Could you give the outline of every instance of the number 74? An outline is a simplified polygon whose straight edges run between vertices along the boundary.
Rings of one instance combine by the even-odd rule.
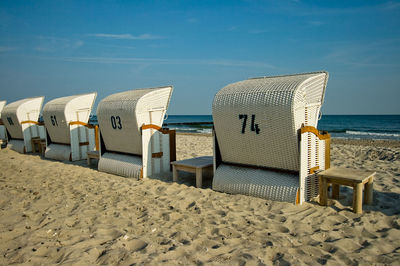
[[[252,115],[251,116],[251,131],[255,131],[257,135],[260,131],[258,124],[255,124],[255,114],[254,114]],[[248,115],[246,114],[239,114],[239,119],[243,119],[242,129],[241,133],[244,134],[245,134],[245,130],[247,125],[247,119]]]

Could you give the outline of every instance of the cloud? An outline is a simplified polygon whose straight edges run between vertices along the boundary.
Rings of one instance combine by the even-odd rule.
[[[263,62],[240,60],[218,59],[174,59],[152,58],[146,58],[124,57],[40,57],[41,59],[56,60],[66,61],[71,62],[92,63],[115,64],[136,64],[140,65],[145,64],[149,65],[153,64],[174,65],[212,65],[230,67],[258,67],[275,69],[276,67],[270,64]]]
[[[385,39],[364,43],[366,42],[359,43],[349,42],[329,43],[330,51],[324,58],[324,60],[350,66],[357,67],[400,67],[396,60],[394,60],[387,55],[391,53],[398,55],[400,39],[398,38],[393,38],[389,39]]]
[[[89,36],[91,36],[101,38],[117,39],[128,40],[145,40],[158,39],[162,39],[162,37],[150,34],[143,34],[135,36],[130,34],[110,34],[102,33],[98,33],[96,34],[89,34]]]
[[[320,21],[309,21],[308,23],[311,25],[316,26],[320,26],[324,24],[324,22]]]
[[[84,45],[84,42],[80,40],[72,40],[64,38],[53,37],[45,36],[37,36],[36,38],[42,41],[34,48],[36,51],[45,52],[53,52],[61,50],[72,49],[76,49]]]
[[[268,30],[253,29],[248,31],[250,32],[248,33],[253,34],[260,34],[268,32],[266,31]]]
[[[12,51],[18,49],[16,47],[12,47],[0,46],[0,52],[5,52]]]
[[[396,9],[400,7],[400,3],[398,2],[388,1],[390,2],[385,2],[387,3],[383,4],[383,8],[385,9],[392,10]]]
[[[194,18],[191,18],[187,19],[187,22],[191,23],[195,23],[198,22],[198,19]]]

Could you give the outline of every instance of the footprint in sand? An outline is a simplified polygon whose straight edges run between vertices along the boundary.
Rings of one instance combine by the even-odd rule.
[[[136,252],[145,249],[147,247],[148,243],[140,239],[133,239],[129,241],[125,244],[126,249],[132,251]]]

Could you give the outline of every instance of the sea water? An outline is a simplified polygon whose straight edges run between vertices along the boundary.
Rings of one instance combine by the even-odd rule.
[[[367,139],[383,139],[400,140],[400,115],[323,115],[318,124],[318,129],[328,131],[333,138]],[[177,132],[202,133],[212,133],[213,121],[211,115],[169,115],[164,122],[163,126],[172,129],[177,130]],[[93,124],[98,122],[96,116],[92,116],[90,120]]]

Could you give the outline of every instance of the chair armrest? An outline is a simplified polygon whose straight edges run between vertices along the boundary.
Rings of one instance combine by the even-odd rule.
[[[330,134],[326,131],[320,131],[316,128],[312,126],[303,126],[301,129],[301,134],[309,132],[312,133],[317,136],[320,140],[324,140],[329,139],[331,138]]]

